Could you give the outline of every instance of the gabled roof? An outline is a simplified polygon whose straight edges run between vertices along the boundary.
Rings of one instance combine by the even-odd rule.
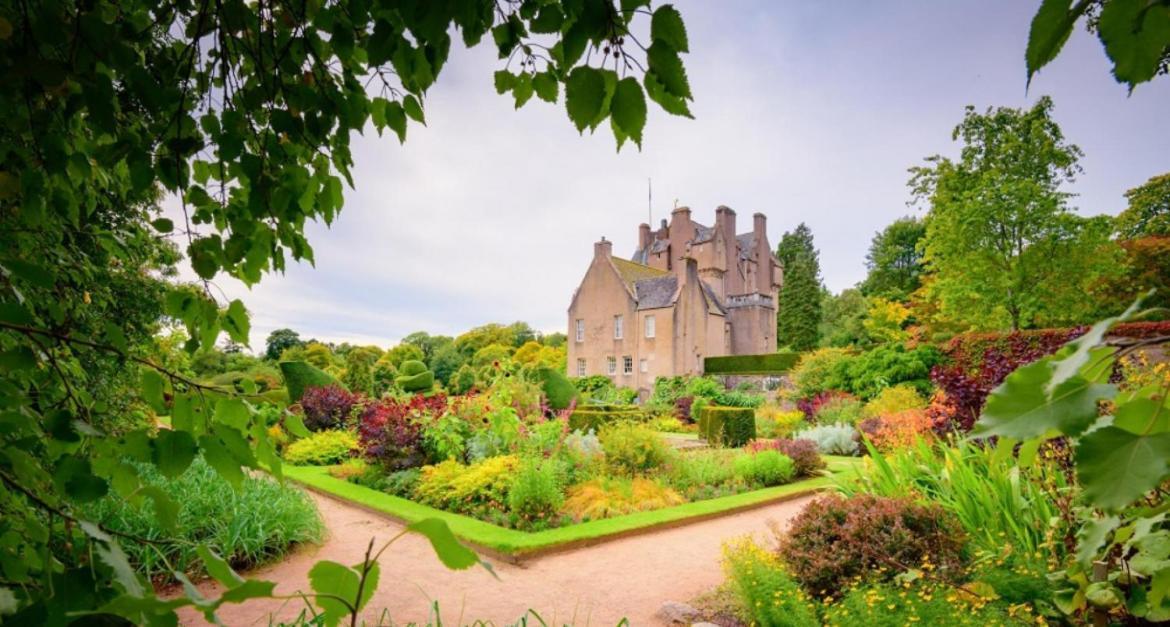
[[[677,277],[672,273],[666,276],[638,280],[635,285],[635,295],[638,310],[668,307],[674,302],[674,297],[678,287]]]
[[[754,251],[755,249],[755,236],[753,231],[735,236],[739,245],[740,251],[739,255],[740,259],[749,259]]]
[[[672,274],[667,271],[658,269],[642,264],[616,257],[611,257],[612,262],[620,277],[632,291],[639,280],[663,277]]]

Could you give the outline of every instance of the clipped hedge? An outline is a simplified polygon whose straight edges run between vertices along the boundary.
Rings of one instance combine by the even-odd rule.
[[[554,410],[567,409],[577,395],[577,389],[567,377],[558,371],[551,368],[541,367],[536,370],[536,376],[542,384],[543,391],[548,401],[549,407]]]
[[[333,384],[341,385],[337,379],[328,373],[302,361],[288,361],[280,363],[280,367],[288,393],[289,403],[299,402],[308,387],[323,387]]]
[[[400,375],[395,380],[398,386],[405,392],[422,392],[432,390],[434,383],[434,375],[423,362],[416,360],[405,360],[399,368]]]
[[[640,408],[625,406],[589,406],[576,409],[569,415],[569,431],[578,430],[585,432],[590,430],[599,431],[603,425],[613,422],[625,420],[642,422],[646,419],[646,414]]]
[[[793,352],[778,352],[778,353],[708,357],[704,359],[704,370],[706,374],[715,375],[746,374],[781,374],[791,369],[800,358],[800,354]]]
[[[707,405],[701,409],[698,421],[699,435],[710,443],[733,447],[743,446],[756,437],[755,412],[754,408],[728,407]]]

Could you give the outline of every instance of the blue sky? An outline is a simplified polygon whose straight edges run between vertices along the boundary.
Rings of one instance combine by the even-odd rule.
[[[579,136],[563,108],[534,100],[518,112],[492,88],[492,72],[502,66],[488,45],[470,51],[457,46],[426,102],[428,128],[411,126],[405,146],[371,131],[354,141],[356,190],[347,190],[345,208],[331,228],[313,224],[307,229],[318,265],[293,267],[249,290],[227,279],[216,282],[225,296],[242,298],[253,315],[253,349],[275,328],[289,326],[307,337],[390,346],[412,331],[452,334],[486,322],[524,320],[541,330],[564,331],[568,302],[587,265],[594,241],[604,234],[624,256],[633,251],[638,223],[647,220],[646,178],[653,179],[655,223],[677,203],[691,207],[695,220],[711,222],[717,204],[735,208],[745,231],[754,211],[766,213],[771,243],[803,220],[814,232],[826,284],[836,292],[865,278],[864,255],[874,231],[908,213],[907,170],[929,155],[957,153],[951,134],[966,105],[1026,107],[1043,95],[1054,97],[1055,115],[1068,139],[1086,152],[1072,202],[1082,214],[1116,213],[1124,207],[1123,192],[1170,167],[1170,76],[1141,87],[1131,96],[1113,80],[1097,39],[1078,29],[1056,62],[1041,72],[1026,91],[1023,55],[1029,23],[1037,1],[921,2],[676,2],[690,30],[691,54],[684,57],[695,96],[693,121],[651,110],[641,153],[629,146],[619,154],[608,131]]]

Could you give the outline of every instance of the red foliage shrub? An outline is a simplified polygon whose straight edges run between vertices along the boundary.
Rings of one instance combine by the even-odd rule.
[[[680,396],[675,402],[675,414],[677,418],[685,423],[693,423],[694,419],[691,414],[691,410],[694,400],[694,396]]]
[[[935,421],[927,409],[909,409],[865,420],[858,425],[858,429],[880,450],[887,451],[914,445],[920,438],[932,438]]]
[[[746,451],[752,453],[764,450],[775,450],[793,459],[796,476],[809,476],[826,466],[819,453],[817,445],[814,441],[806,439],[798,439],[780,438],[772,440],[755,440],[747,445]]]
[[[932,573],[945,577],[961,575],[963,538],[961,528],[953,516],[938,506],[919,504],[910,499],[897,499],[861,494],[847,499],[831,494],[812,502],[795,518],[787,536],[780,538],[779,554],[791,571],[792,576],[812,594],[820,596],[836,595],[856,576],[873,576],[890,579],[898,572],[920,567],[928,561]]]
[[[841,400],[855,399],[856,397],[846,392],[837,390],[828,390],[819,393],[810,398],[799,399],[796,404],[798,409],[804,413],[806,421],[814,425],[816,421],[816,416],[822,407],[831,402]]]
[[[314,431],[344,427],[355,405],[362,400],[360,396],[352,393],[337,384],[332,384],[322,387],[311,387],[306,389],[300,402],[304,415],[304,423],[307,428]]]
[[[963,334],[952,339],[945,348],[946,363],[935,366],[931,373],[931,379],[946,395],[948,407],[934,407],[930,414],[936,421],[937,428],[943,431],[969,431],[975,423],[990,392],[1017,368],[1056,352],[1061,346],[1087,332],[1087,326],[1067,329],[1052,329],[1006,333]]]
[[[379,463],[390,469],[396,470],[420,465],[423,460],[421,445],[423,423],[447,410],[447,396],[440,394],[429,396],[417,395],[406,401],[383,399],[369,404],[362,413],[358,429],[359,441],[364,455],[371,461]]]
[[[1151,322],[1138,322],[1122,323],[1115,326],[1107,333],[1111,337],[1117,337],[1135,339],[1147,339],[1164,336],[1170,336],[1170,321],[1155,321]]]

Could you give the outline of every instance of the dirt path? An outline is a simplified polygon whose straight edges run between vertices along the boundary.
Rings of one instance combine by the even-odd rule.
[[[499,581],[481,568],[458,572],[443,568],[424,537],[405,535],[381,558],[381,584],[370,604],[369,620],[376,622],[384,607],[396,623],[428,620],[432,600],[439,602],[444,624],[466,624],[476,619],[491,620],[498,624],[509,624],[519,619],[529,608],[536,609],[550,626],[566,624],[612,626],[625,616],[633,626],[661,624],[653,616],[665,601],[687,601],[721,583],[720,553],[723,540],[746,534],[768,535],[767,520],[785,522],[796,514],[811,496],[745,512],[527,561],[523,564],[493,563]],[[401,525],[320,495],[314,495],[330,533],[324,545],[299,552],[288,560],[254,572],[249,576],[278,582],[277,592],[289,594],[308,589],[307,572],[315,560],[328,559],[351,565],[360,562],[371,536],[384,540],[402,529]],[[225,626],[268,625],[270,615],[289,620],[301,612],[304,602],[257,600],[240,605],[225,605],[218,614]],[[184,624],[203,625],[202,615],[187,611],[181,615]],[[205,592],[219,592],[212,583],[201,585]]]

